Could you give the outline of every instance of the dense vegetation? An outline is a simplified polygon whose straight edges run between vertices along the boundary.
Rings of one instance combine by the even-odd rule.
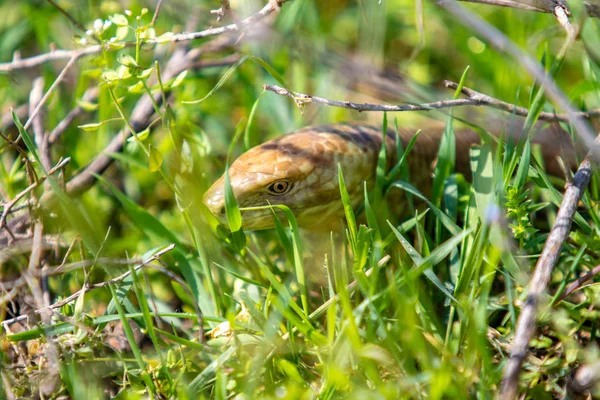
[[[459,96],[441,84],[446,79],[529,110],[528,122],[535,122],[540,112],[559,112],[519,59],[497,52],[486,39],[433,2],[406,0],[323,1],[301,0],[268,3],[276,9],[260,21],[242,22],[267,3],[234,1],[216,22],[220,1],[164,0],[156,15],[156,0],[29,0],[0,2],[0,63],[49,53],[53,49],[85,49],[100,45],[99,52],[12,69],[0,64],[0,203],[2,234],[0,239],[1,368],[4,397],[145,398],[493,398],[499,389],[532,272],[557,214],[565,181],[545,174],[537,144],[488,140],[472,151],[472,181],[454,172],[452,146],[441,146],[434,182],[426,204],[413,192],[416,208],[402,219],[377,214],[386,200],[372,190],[363,209],[348,213],[345,232],[326,234],[299,230],[290,219],[271,231],[233,233],[216,222],[202,203],[202,195],[233,158],[260,142],[311,124],[353,120],[416,128],[445,122],[448,144],[467,122],[478,130],[498,133],[499,120],[520,117],[488,108],[470,107],[421,112],[367,113],[297,102],[264,90],[264,84],[277,84],[298,92],[363,103],[425,103]],[[522,368],[518,390],[528,398],[564,397],[583,390],[574,377],[581,366],[599,366],[597,289],[593,281],[566,287],[598,264],[600,181],[593,175],[538,311],[538,326]],[[553,14],[467,3],[461,4],[489,22],[548,70],[567,97],[583,111],[600,106],[598,79],[600,65],[598,20],[586,16],[581,2],[573,2],[571,22],[580,33],[572,43]],[[245,29],[173,43],[174,35],[235,23]],[[401,165],[400,173],[378,189],[409,190],[411,172]],[[49,91],[37,116],[29,121],[37,103]],[[578,136],[569,124],[561,123],[566,135]],[[75,108],[75,121],[60,126]],[[125,139],[124,147],[108,145]]]

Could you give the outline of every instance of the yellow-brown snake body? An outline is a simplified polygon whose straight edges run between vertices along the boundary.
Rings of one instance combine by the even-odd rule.
[[[383,139],[381,128],[358,122],[353,122],[310,127],[279,137],[249,150],[233,162],[229,168],[229,176],[234,195],[240,208],[285,204],[294,212],[300,226],[312,230],[327,230],[338,226],[344,215],[338,181],[338,163],[341,167],[353,206],[358,206],[363,200],[363,181],[372,186],[375,180],[376,166]],[[411,183],[426,194],[431,183],[432,168],[437,157],[439,144],[444,128],[440,127],[424,130],[417,139],[407,158]],[[555,156],[561,154],[573,159],[572,144],[564,131],[545,129],[537,139],[542,145],[545,165],[549,172],[560,175],[560,168]],[[469,174],[469,148],[480,141],[479,137],[473,130],[456,131],[456,171],[465,174]],[[226,222],[224,202],[224,177],[220,177],[205,194],[204,201],[209,210],[222,222]],[[243,228],[247,230],[269,229],[274,226],[272,211],[265,209],[242,212]],[[385,142],[388,156],[388,170],[396,161],[396,132],[388,128]],[[405,129],[397,132],[405,149],[416,131]]]

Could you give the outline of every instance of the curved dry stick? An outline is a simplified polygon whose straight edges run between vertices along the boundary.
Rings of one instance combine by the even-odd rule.
[[[460,0],[460,1],[483,4],[497,6],[521,9],[523,10],[547,13],[553,13],[556,6],[564,6],[563,1],[547,0],[528,0],[524,1],[504,0]],[[594,2],[584,1],[584,6],[589,16],[594,17],[600,17],[600,4]],[[442,0],[438,2],[440,4],[448,0]]]
[[[568,286],[563,293],[559,298],[558,301],[562,301],[568,297],[572,293],[582,287],[582,285],[591,279],[596,275],[600,273],[600,265],[596,265],[593,269],[589,271],[584,275],[578,278],[570,284]]]
[[[29,193],[37,187],[49,176],[62,169],[66,164],[70,162],[71,158],[69,157],[59,162],[55,167],[54,167],[47,172],[47,174],[40,176],[38,180],[34,182],[24,190],[18,194],[9,202],[4,205],[3,211],[0,217],[0,229],[6,227],[6,220],[7,216],[11,213],[12,208],[23,198]]]
[[[511,356],[505,368],[500,398],[505,399],[513,399],[517,396],[519,374],[522,363],[527,354],[529,343],[535,331],[537,319],[537,306],[541,295],[548,283],[559,257],[561,248],[569,233],[578,202],[590,180],[592,172],[592,161],[598,153],[600,137],[596,137],[592,130],[579,116],[569,100],[537,61],[524,52],[501,32],[477,16],[462,7],[452,0],[441,5],[462,24],[470,28],[493,45],[498,50],[511,56],[525,68],[541,84],[549,98],[566,111],[570,121],[590,151],[579,167],[571,184],[567,187],[553,227],[547,239],[531,280],[527,299],[523,306],[518,319]],[[573,38],[567,36],[567,42]]]
[[[110,280],[86,286],[66,298],[48,306],[40,309],[35,310],[35,314],[41,314],[49,310],[59,308],[69,303],[91,289],[105,287],[113,283],[119,282],[131,274],[132,270],[129,270],[124,273]],[[134,273],[143,267],[151,265],[152,262],[158,261],[161,256],[175,248],[174,243],[157,252],[147,260],[141,263],[132,269]],[[29,315],[20,315],[20,316],[0,322],[5,327],[14,323],[27,319]]]
[[[427,111],[437,109],[452,107],[474,105],[474,101],[470,99],[444,100],[416,105],[409,104],[401,105],[372,104],[370,103],[357,103],[346,101],[332,100],[316,96],[295,92],[291,92],[284,88],[276,85],[264,85],[264,90],[273,92],[279,95],[288,97],[292,99],[300,106],[309,103],[313,103],[332,107],[345,108],[361,112],[365,111],[370,112],[394,112],[417,111]]]
[[[590,152],[579,167],[571,183],[567,187],[557,215],[555,223],[547,239],[541,255],[536,265],[534,273],[529,286],[528,296],[523,306],[518,320],[510,357],[504,371],[504,379],[502,385],[501,399],[512,399],[516,397],[518,386],[518,381],[521,365],[527,355],[529,347],[529,342],[535,333],[537,317],[537,308],[541,295],[545,289],[551,277],[554,267],[558,260],[562,246],[570,231],[573,218],[577,209],[577,205],[592,175],[592,157]],[[596,145],[600,144],[600,135],[596,140]]]
[[[89,55],[100,53],[103,49],[109,51],[116,50],[111,47],[100,45],[95,45],[77,50],[58,50],[28,58],[16,60],[6,63],[0,63],[0,72],[10,72],[16,70],[30,68],[52,61],[67,59],[74,57],[78,58]],[[261,20],[273,12],[278,10],[278,6],[288,0],[280,0],[277,2],[269,1],[263,8],[254,14],[236,23],[216,28],[212,28],[197,32],[176,34],[170,38],[170,42],[174,43],[204,38],[223,34],[229,32],[239,31]],[[146,41],[146,43],[153,44],[158,44],[157,38]],[[127,42],[125,46],[135,46],[134,42]]]
[[[519,107],[465,87],[462,88],[462,93],[468,96],[468,99],[445,100],[420,104],[389,105],[385,104],[357,103],[345,101],[332,100],[316,96],[295,92],[291,92],[284,88],[274,85],[264,85],[264,89],[280,95],[292,98],[300,106],[309,103],[313,103],[331,107],[345,108],[361,112],[396,112],[419,111],[428,111],[436,109],[469,106],[488,106],[503,111],[525,117],[529,114],[529,110],[523,107]],[[538,119],[548,121],[555,121],[568,122],[570,118],[566,115],[543,112],[539,115]],[[600,116],[600,110],[592,110],[588,112],[577,112],[576,115],[587,119]],[[449,88],[456,89],[459,84],[449,81],[444,81],[444,85]]]
[[[528,54],[521,50],[518,46],[499,30],[457,3],[457,0],[449,0],[440,5],[455,17],[458,22],[474,31],[499,51],[511,56],[526,70],[535,78],[544,89],[549,98],[565,111],[569,118],[569,122],[574,126],[578,136],[582,139],[584,144],[594,153],[598,153],[598,146],[593,145],[596,135],[591,128],[577,113],[578,112],[569,100],[564,94],[550,75],[548,75],[540,63]]]
[[[64,67],[55,80],[38,103],[35,108],[30,114],[28,119],[24,125],[24,129],[27,130],[31,125],[35,118],[50,96],[54,90],[62,81],[70,68],[80,56],[75,55],[70,58],[68,63]]]

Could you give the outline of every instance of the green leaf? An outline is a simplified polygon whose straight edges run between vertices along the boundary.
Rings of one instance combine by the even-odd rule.
[[[110,21],[112,21],[115,25],[120,26],[127,26],[128,24],[128,22],[127,17],[121,14],[115,13],[114,15],[110,16],[109,17]]]
[[[369,227],[373,230],[376,240],[381,240],[381,235],[378,224],[376,215],[373,210],[369,201],[367,189],[367,184],[365,180],[364,185],[364,189],[365,209],[365,213]]]
[[[143,80],[147,79],[151,75],[154,70],[154,67],[150,67],[152,68],[145,69],[140,73],[137,76],[137,78]]]
[[[149,147],[149,168],[151,172],[155,172],[159,170],[161,168],[163,160],[161,153],[155,148],[150,144]]]
[[[188,71],[189,70],[184,70],[184,71],[177,75],[171,83],[167,85],[171,88],[174,88],[179,86],[185,79],[187,75]]]
[[[167,32],[155,38],[154,41],[155,42],[159,44],[165,44],[170,42],[171,41],[174,34],[171,32]]]
[[[134,58],[129,55],[125,54],[118,57],[117,61],[121,64],[128,67],[137,67],[137,64]]]
[[[244,133],[247,121],[245,117],[242,117],[238,123],[232,140],[231,141],[228,148],[226,162],[230,164],[235,147]]]
[[[406,182],[400,181],[395,181],[391,186],[405,191],[422,199],[430,208],[434,214],[441,222],[451,234],[456,235],[463,231],[452,219],[430,201],[422,194],[412,185]]]
[[[520,159],[519,164],[515,178],[514,183],[514,187],[520,190],[525,184],[527,179],[530,166],[531,148],[531,143],[529,139],[526,139],[522,154]]]
[[[287,288],[283,285],[265,264],[248,248],[248,252],[254,260],[259,267],[261,271],[265,276],[277,293],[282,297],[286,304],[290,306],[295,313],[308,323],[308,318],[303,311],[294,300]]]
[[[117,298],[113,285],[109,283],[109,288],[115,302],[116,307],[126,338],[133,353],[139,368],[140,368],[142,378],[149,392],[154,393],[156,389],[149,375],[140,349],[136,341],[131,327],[125,315],[125,312]]]
[[[338,176],[340,192],[344,210],[348,226],[350,237],[351,245],[354,247],[356,243],[357,229],[356,222],[352,205],[349,194],[346,187],[341,166],[338,162]]]
[[[94,132],[98,130],[103,124],[103,122],[98,122],[100,123],[91,123],[77,126],[81,129],[84,131],[89,132]]]
[[[246,151],[253,147],[256,143],[256,138],[253,137],[251,133],[251,128],[253,124],[255,116],[261,98],[265,93],[264,89],[256,99],[251,109],[250,113],[248,117],[248,121],[245,127],[244,136],[244,151]]]
[[[260,65],[281,85],[289,91],[291,91],[290,87],[289,87],[279,73],[265,61],[262,59],[258,57],[253,56],[249,56],[249,60],[250,59],[256,62]]]
[[[379,151],[378,156],[376,171],[375,186],[375,190],[373,200],[373,204],[378,208],[383,192],[386,181],[387,163],[387,149],[386,145],[388,122],[387,117],[387,113],[384,113],[382,128],[382,144]]]
[[[202,282],[198,272],[193,269],[186,257],[189,254],[185,247],[170,229],[166,227],[155,217],[136,203],[99,175],[95,175],[98,180],[107,186],[124,208],[127,216],[129,216],[140,230],[144,234],[155,238],[158,245],[163,245],[173,243],[176,245],[174,251],[170,253],[181,270],[185,280],[204,314],[214,309],[202,285]]]
[[[193,101],[184,101],[183,104],[196,104],[200,103],[204,101],[210,97],[219,89],[223,86],[223,85],[229,78],[245,61],[250,60],[254,61],[260,65],[280,84],[288,90],[291,91],[291,90],[277,71],[262,59],[254,56],[244,56],[230,67],[221,78],[209,93],[201,99]]]
[[[430,255],[424,258],[417,252],[397,229],[388,220],[388,223],[400,243],[404,248],[415,264],[415,268],[409,272],[409,276],[412,280],[422,273],[441,291],[451,300],[458,304],[458,302],[447,288],[432,271],[431,268],[436,265],[449,255],[460,242],[473,231],[470,229],[462,232],[443,243],[431,252]]]
[[[65,193],[52,176],[48,176],[44,168],[38,153],[37,148],[29,134],[26,130],[13,110],[11,110],[13,120],[26,146],[42,170],[59,203],[60,209],[64,214],[69,223],[81,237],[88,250],[95,254],[100,247],[100,242],[97,229],[95,229],[85,209],[79,204],[75,202]]]
[[[225,209],[229,228],[232,232],[236,232],[241,230],[242,224],[242,218],[241,213],[234,195],[233,190],[231,186],[229,175],[229,169],[227,165],[225,172],[224,187]]]
[[[213,88],[209,92],[206,96],[198,100],[192,101],[184,101],[183,104],[198,104],[204,101],[210,97],[219,89],[220,89],[223,85],[235,71],[238,67],[242,65],[248,58],[248,56],[244,56],[229,68]]]

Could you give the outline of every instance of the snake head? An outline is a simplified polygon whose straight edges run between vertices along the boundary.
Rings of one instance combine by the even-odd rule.
[[[368,142],[363,143],[352,135],[357,129],[338,125],[304,129],[293,134],[282,136],[249,150],[234,161],[228,169],[230,184],[239,207],[244,208],[283,204],[290,208],[297,220],[299,226],[313,230],[328,230],[338,226],[343,216],[343,209],[340,199],[338,180],[338,163],[342,164],[343,171],[347,171],[346,183],[351,194],[357,192],[357,203],[362,199],[362,181],[371,179],[376,153],[366,151]],[[225,180],[223,176],[213,184],[204,197],[204,203],[208,208],[222,223],[226,223],[224,196]],[[247,231],[274,228],[273,211],[268,208],[258,210],[242,210],[242,227]],[[274,209],[282,219],[283,213]],[[378,131],[374,129],[374,136],[379,135]]]

